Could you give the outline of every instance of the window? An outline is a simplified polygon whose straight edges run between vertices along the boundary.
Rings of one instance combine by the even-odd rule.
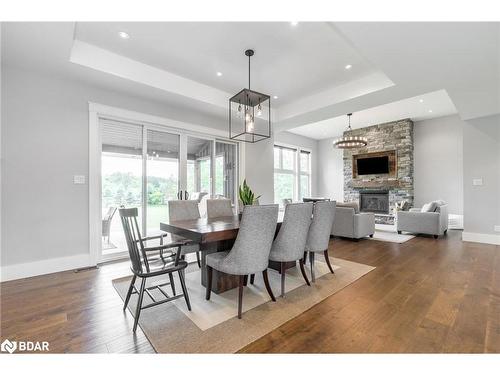
[[[275,145],[274,150],[274,199],[277,204],[283,205],[284,200],[301,201],[303,197],[310,196],[311,172],[310,162],[311,156],[310,152],[302,149]]]
[[[298,200],[301,201],[303,197],[311,197],[310,186],[310,152],[302,150],[300,152],[300,174],[299,189],[299,193]]]

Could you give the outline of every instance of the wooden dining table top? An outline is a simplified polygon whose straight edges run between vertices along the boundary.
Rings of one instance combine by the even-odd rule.
[[[238,215],[233,216],[229,216],[213,218],[202,218],[190,220],[166,221],[160,223],[160,230],[187,238],[201,244],[236,239],[240,224],[240,219]],[[282,223],[284,214],[281,210],[278,215],[277,226],[278,226]]]

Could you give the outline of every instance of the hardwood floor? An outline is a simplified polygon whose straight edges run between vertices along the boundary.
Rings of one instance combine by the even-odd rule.
[[[466,243],[461,241],[459,232],[451,231],[445,239],[435,240],[430,237],[418,237],[404,244],[397,244],[364,240],[357,242],[335,239],[330,242],[330,255],[378,267],[361,279],[241,350],[242,353],[253,352],[463,352],[500,352],[500,246]],[[122,301],[114,290],[110,280],[129,274],[128,262],[120,262],[77,273],[71,271],[14,281],[1,284],[1,337],[17,340],[50,341],[50,352],[125,352],[148,353],[155,352],[139,328],[136,335],[132,334],[132,317],[121,309]]]

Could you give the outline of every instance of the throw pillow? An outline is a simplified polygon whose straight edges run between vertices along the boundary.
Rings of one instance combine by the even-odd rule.
[[[436,202],[432,202],[424,204],[422,208],[421,207],[421,212],[434,212],[437,206]]]

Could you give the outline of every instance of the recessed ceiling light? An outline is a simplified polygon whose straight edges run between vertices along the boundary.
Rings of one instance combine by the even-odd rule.
[[[353,65],[349,64],[345,66],[345,69],[348,70],[352,68],[352,66]]]
[[[427,111],[430,113],[432,113],[433,112],[431,108],[430,110]]]
[[[221,76],[223,75],[222,72],[217,72],[216,75],[220,77]]]
[[[423,99],[419,99],[419,102],[422,103],[425,101]]]
[[[274,95],[276,96],[273,96],[273,99],[278,99],[278,96]]]
[[[297,26],[298,24],[298,22],[296,21],[294,21],[289,23],[293,26]]]
[[[129,39],[130,37],[131,36],[127,33],[123,31],[121,31],[117,34],[123,39]]]

